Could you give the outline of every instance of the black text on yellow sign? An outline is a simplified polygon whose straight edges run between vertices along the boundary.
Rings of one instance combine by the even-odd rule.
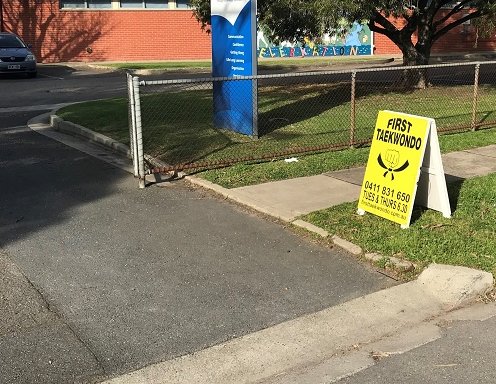
[[[417,187],[417,183],[420,173],[428,135],[432,119],[388,111],[380,111],[378,116],[368,161],[362,186],[358,206],[359,212],[369,212],[397,223],[405,227],[409,225]]]

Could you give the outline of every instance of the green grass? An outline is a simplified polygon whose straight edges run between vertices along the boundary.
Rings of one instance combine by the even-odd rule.
[[[133,69],[137,70],[142,69],[153,69],[170,70],[174,70],[201,69],[211,69],[211,61],[206,60],[204,61],[174,61],[152,62],[132,62],[112,63],[108,63],[102,64],[102,66],[115,68],[118,69]]]
[[[326,172],[354,167],[363,166],[368,162],[369,147],[365,148],[349,149],[339,151],[327,152],[316,154],[297,156],[298,162],[287,163],[282,160],[253,164],[238,164],[230,167],[205,171],[199,174],[200,177],[228,188],[233,188],[273,181],[320,174]],[[441,152],[445,153],[479,147],[496,143],[496,128],[486,130],[443,135],[439,137]]]
[[[128,121],[127,100],[120,98],[111,99],[86,102],[75,104],[61,109],[56,113],[65,120],[81,125],[87,128],[105,135],[129,146],[129,130]]]
[[[449,219],[443,218],[440,213],[415,207],[410,228],[403,230],[398,225],[370,214],[360,216],[356,214],[357,203],[348,203],[306,215],[302,219],[361,246],[365,252],[377,252],[387,257],[396,256],[424,265],[433,262],[446,264],[461,265],[481,269],[496,274],[496,174],[466,180],[462,183],[447,185],[452,203],[453,217]]]
[[[302,148],[315,147],[322,145],[348,145],[350,120],[350,85],[345,83],[329,84],[308,84],[261,86],[259,90],[259,130],[261,135],[258,140],[228,131],[214,128],[212,122],[213,112],[211,90],[197,89],[163,93],[143,94],[155,90],[152,86],[143,88],[142,109],[145,152],[170,164],[202,162],[234,162],[241,159],[255,161],[262,158],[271,162],[263,164],[241,165],[205,172],[200,176],[229,188],[273,180],[309,175],[342,168],[363,165],[368,157],[366,148],[301,157],[298,163],[286,163],[275,160],[302,152]],[[357,91],[355,140],[370,140],[378,109],[391,109],[435,118],[439,129],[469,124],[472,116],[471,87],[459,86],[444,88],[433,87],[423,90],[401,92],[396,88],[372,84],[358,84]],[[128,144],[128,126],[127,99],[112,99],[74,105],[61,109],[58,114],[66,120],[74,122]],[[496,143],[496,133],[493,129],[481,132],[444,136],[440,140],[444,152]],[[478,117],[480,121],[496,121],[494,110],[496,103],[496,88],[481,86],[479,102],[481,112]]]
[[[301,67],[331,67],[335,65],[368,63],[383,59],[373,56],[358,56],[354,57],[343,57],[321,58],[285,58],[271,59],[259,58],[258,65],[259,70],[283,68],[290,69]],[[204,69],[211,69],[211,60],[187,60],[185,61],[168,61],[146,62],[131,62],[109,63],[101,64],[106,67],[110,67],[118,69],[133,69],[137,70],[144,69],[175,70]]]

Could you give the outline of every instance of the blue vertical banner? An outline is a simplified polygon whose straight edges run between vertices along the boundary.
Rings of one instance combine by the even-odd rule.
[[[252,79],[242,80],[234,80],[238,77],[257,75],[256,18],[256,0],[211,0],[212,61],[212,77],[228,77],[234,79],[226,81],[215,81],[213,85],[214,125],[218,128],[226,129],[252,136],[258,136],[257,119],[257,81]]]

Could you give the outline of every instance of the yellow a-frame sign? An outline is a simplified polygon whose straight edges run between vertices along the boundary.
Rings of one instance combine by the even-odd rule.
[[[358,204],[358,214],[369,212],[397,223],[403,228],[409,228],[414,203],[439,211],[446,217],[451,217],[451,211],[437,134],[436,124],[434,119],[390,111],[379,111],[367,165]]]

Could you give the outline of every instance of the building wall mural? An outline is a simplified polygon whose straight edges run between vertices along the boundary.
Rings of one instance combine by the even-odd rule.
[[[285,41],[277,45],[269,40],[260,29],[257,34],[257,52],[259,58],[301,57],[330,56],[370,55],[373,53],[372,45],[373,41],[372,37],[372,33],[367,25],[354,22],[350,30],[346,32],[339,31],[329,34],[324,35],[319,42],[315,42],[305,37],[304,43],[293,43]]]

